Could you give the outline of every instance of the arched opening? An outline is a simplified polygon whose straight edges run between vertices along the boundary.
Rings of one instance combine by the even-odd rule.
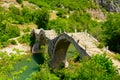
[[[66,60],[66,53],[68,48],[70,44],[70,41],[66,40],[67,39],[63,39],[59,41],[56,46],[54,50],[54,53],[52,63],[52,68],[56,68],[57,67],[65,60]]]
[[[74,39],[67,35],[64,36],[66,37],[60,36],[59,38],[56,42],[56,43],[53,50],[53,54],[51,62],[51,65],[50,65],[54,70],[54,68],[58,68],[61,64],[62,62],[66,63],[63,65],[66,67],[68,67],[69,62],[68,64],[67,59],[67,53],[68,55],[67,51],[70,52],[68,51],[70,44],[70,43],[74,45],[72,45],[76,51],[77,53],[78,51],[78,55],[77,55],[76,60],[78,58],[78,61],[81,56],[82,59],[83,59],[87,56],[88,58],[89,56],[85,49],[80,46]],[[72,54],[74,55],[74,51]],[[80,57],[77,57],[79,56],[80,56]]]
[[[84,50],[78,46],[78,45],[71,37],[70,39],[68,35],[68,39],[66,36],[66,39],[61,39],[57,42],[56,43],[55,47],[54,45],[55,48],[54,49],[53,56],[51,62],[52,65],[50,66],[53,68],[64,67],[68,67],[69,63],[68,58],[69,60],[70,56],[75,58],[71,58],[75,61],[73,62],[77,62],[80,58],[82,55],[81,56],[82,51],[84,55],[84,52],[86,55],[86,51],[85,53]]]
[[[73,44],[71,43],[69,46],[69,47],[66,53],[66,57],[68,64],[69,62],[69,67],[73,67],[71,68],[78,66],[80,66],[81,63],[80,63],[82,59],[80,54],[82,53],[79,53]],[[62,64],[65,65],[65,64],[66,63]]]
[[[40,43],[39,48],[39,53],[44,53],[46,46],[46,39],[44,35],[42,34],[41,33],[39,40],[39,45]]]
[[[38,40],[37,38],[36,41],[35,45],[34,50],[36,49],[36,53],[32,54],[32,58],[36,61],[37,64],[43,64],[45,59],[44,57],[44,53],[43,52],[45,48],[43,48],[44,44],[45,46],[46,40],[43,34],[41,34]],[[35,39],[34,37],[33,39]],[[38,35],[37,36],[38,38]]]
[[[70,41],[66,40],[67,39],[63,39],[59,41],[55,47],[53,54],[52,65],[51,67],[54,68],[60,67],[59,66],[62,62],[66,60],[66,53],[70,44]]]

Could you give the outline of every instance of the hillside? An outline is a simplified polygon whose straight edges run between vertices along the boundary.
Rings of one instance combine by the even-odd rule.
[[[115,80],[113,79],[119,80],[120,76],[118,73],[120,73],[120,31],[119,25],[120,20],[119,5],[119,0],[110,0],[112,1],[104,0],[73,0],[75,1],[67,0],[13,0],[0,0],[0,76],[1,74],[0,80],[7,80],[8,77],[11,80],[15,79],[18,80],[34,80],[38,79],[47,80],[63,80],[74,79],[89,80],[93,79],[102,80],[100,79],[107,80]],[[91,55],[91,59],[86,59],[85,62],[79,57],[78,51],[74,48],[74,44],[71,43],[66,55],[68,61],[70,65],[68,68],[64,68],[65,65],[62,62],[57,69],[52,70],[48,65],[49,61],[51,61],[51,57],[48,54],[47,50],[47,46],[42,45],[41,49],[42,53],[40,54],[31,54],[31,45],[33,46],[36,41],[35,38],[30,35],[33,29],[40,30],[41,28],[45,30],[51,39],[57,39],[58,37],[52,35],[51,30],[55,30],[56,34],[61,35],[62,33],[66,33],[71,36],[80,45],[84,47],[89,53],[93,53]],[[107,77],[103,77],[103,75],[106,76]],[[65,43],[63,46],[64,47]]]

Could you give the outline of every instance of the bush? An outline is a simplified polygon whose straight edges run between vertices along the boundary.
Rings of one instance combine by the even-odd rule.
[[[15,0],[20,4],[21,4],[23,0]]]
[[[45,9],[41,9],[43,10],[37,10],[35,13],[35,22],[38,26],[38,29],[43,28],[43,29],[47,29],[47,27],[49,20],[49,12]]]
[[[113,67],[113,63],[112,62],[106,55],[107,54],[100,55],[99,54],[95,55],[92,59],[95,63],[96,61],[96,64],[100,65],[102,69],[103,69],[108,73],[110,73],[113,74],[111,73],[115,74],[116,72],[115,67]]]
[[[18,26],[7,25],[5,30],[7,34],[8,37],[9,35],[9,38],[13,38],[19,36],[20,34],[20,28],[19,30]]]
[[[100,55],[98,54],[94,56],[90,59],[85,59],[83,63],[82,61],[81,64],[79,67],[74,67],[69,69],[69,68],[67,69],[57,70],[56,69],[55,74],[61,78],[61,80],[116,80],[114,79],[119,80],[120,75],[117,73],[116,69],[113,65],[112,61],[104,54]]]
[[[33,12],[35,12],[26,7],[23,7],[22,12],[21,10],[21,15],[24,19],[25,24],[26,23],[29,23],[33,21],[33,14],[34,16]]]
[[[55,74],[51,73],[49,68],[47,64],[42,64],[44,65],[40,65],[40,71],[36,73],[33,73],[31,78],[27,80],[59,80],[59,79]]]
[[[17,64],[19,60],[23,58],[23,55],[18,55],[17,53],[15,54],[12,53],[8,55],[8,53],[4,52],[0,52],[0,73],[1,77],[0,75],[0,80],[12,80],[14,76],[14,79],[16,80],[20,80],[18,79],[19,75],[14,75],[14,74],[19,72],[20,71],[15,71],[15,69],[14,69],[16,62]],[[26,67],[21,68],[24,70],[25,68]],[[25,56],[25,55],[24,54],[24,56]],[[4,65],[3,66],[3,64],[4,64]]]
[[[120,23],[120,15],[119,17],[120,13],[116,13],[108,15],[108,18],[106,22],[103,22],[105,23],[101,26],[103,27],[103,32],[104,36],[103,37],[103,41],[107,44],[105,45],[109,46],[109,49],[118,53],[120,53],[120,29],[119,25],[120,27],[119,21]]]
[[[13,13],[15,15],[20,15],[20,10],[16,7],[13,5],[12,4],[9,8],[11,13]]]
[[[0,48],[1,48],[5,47],[11,43],[12,44],[16,44],[14,41],[10,42],[9,39],[12,38],[16,37],[20,35],[20,29],[16,26],[14,26],[8,23],[5,24],[7,25],[0,27],[1,32],[0,33],[1,38],[0,36]]]
[[[120,61],[120,54],[116,53],[118,54],[115,54],[115,59],[116,59]]]
[[[28,45],[30,45],[31,41],[30,40],[30,34],[26,33],[28,34],[25,34],[22,36],[18,38],[18,40],[20,43],[24,43]]]
[[[58,9],[58,11],[56,15],[62,18],[66,17],[65,16],[68,12],[64,9]]]
[[[101,49],[103,48],[105,44],[104,43],[100,43],[100,45],[99,43],[97,47]]]
[[[48,29],[54,29],[59,33],[61,29],[62,32],[66,31],[64,30],[69,31],[70,30],[68,26],[68,22],[64,19],[59,18],[55,20],[51,20],[48,25]]]
[[[10,37],[6,35],[2,35],[4,36],[0,37],[0,42],[6,42],[9,38]]]
[[[16,45],[17,44],[15,40],[9,40],[10,43],[14,45]]]
[[[114,80],[114,78],[117,78],[118,80],[119,77],[116,71],[116,69],[113,65],[112,61],[108,58],[107,57],[105,54],[101,55],[97,54],[98,55],[93,56],[92,59],[87,61],[88,62],[83,62],[83,64],[81,68],[80,68],[78,72],[79,74],[78,79],[82,79],[89,80],[93,79],[94,80],[94,79],[101,80]]]

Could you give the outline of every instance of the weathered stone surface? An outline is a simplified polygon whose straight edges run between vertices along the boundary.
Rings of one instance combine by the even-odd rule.
[[[120,0],[94,0],[95,2],[95,3],[99,4],[104,7],[107,11],[112,12],[120,12],[120,6],[119,8]]]
[[[89,57],[97,53],[101,53],[103,52],[99,49],[97,47],[95,44],[98,43],[96,39],[91,36],[91,35],[86,32],[82,32],[70,33],[63,33],[57,36],[57,35],[54,30],[48,30],[38,29],[34,29],[31,33],[32,37],[34,34],[35,41],[34,45],[32,47],[32,53],[40,53],[39,50],[40,52],[41,45],[43,45],[47,44],[48,46],[48,53],[50,57],[51,60],[50,61],[49,65],[53,68],[59,67],[60,64],[63,63],[65,64],[65,67],[67,67],[69,63],[67,61],[66,57],[66,53],[71,42],[73,44],[77,51],[78,51],[81,58],[84,59],[85,56]]]

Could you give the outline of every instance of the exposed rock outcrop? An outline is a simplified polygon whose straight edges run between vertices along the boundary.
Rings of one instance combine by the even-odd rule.
[[[119,8],[120,0],[94,0],[95,2],[96,3],[100,5],[106,9],[107,11],[112,12],[120,12],[120,6]]]

